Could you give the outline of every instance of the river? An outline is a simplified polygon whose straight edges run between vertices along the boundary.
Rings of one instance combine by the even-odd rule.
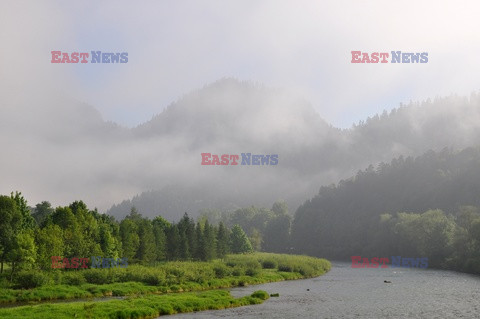
[[[383,268],[373,269],[362,269],[350,268],[351,264],[334,262],[330,271],[325,275],[312,279],[293,281],[288,281],[231,289],[232,296],[238,297],[250,294],[256,290],[264,290],[270,293],[279,293],[280,297],[272,297],[263,304],[222,310],[173,315],[174,319],[188,318],[335,318],[480,318],[480,277],[456,272],[428,269]],[[384,279],[392,282],[384,283]]]

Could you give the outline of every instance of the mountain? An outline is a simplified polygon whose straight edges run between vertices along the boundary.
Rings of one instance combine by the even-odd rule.
[[[206,208],[227,209],[233,207],[255,205],[270,206],[275,200],[281,198],[287,200],[293,212],[304,199],[315,194],[320,185],[332,183],[353,174],[362,167],[390,160],[398,156],[417,156],[428,150],[440,150],[445,147],[459,149],[480,143],[480,97],[474,93],[469,98],[454,96],[410,104],[369,118],[347,130],[332,127],[319,116],[308,102],[294,97],[283,91],[233,79],[223,79],[187,95],[171,105],[163,112],[133,130],[136,139],[179,141],[177,150],[186,158],[194,158],[190,164],[198,167],[189,175],[196,183],[174,183],[179,197],[184,199],[183,206],[176,208],[188,212],[194,216],[199,209]],[[201,152],[236,154],[255,151],[264,154],[279,154],[279,164],[272,173],[273,167],[235,167],[203,167],[199,165]],[[179,216],[180,212],[173,212],[165,192],[157,188],[111,208],[110,213],[123,216],[129,212],[131,206],[142,207],[141,211],[165,214],[170,217]]]
[[[195,217],[199,210],[206,208],[228,209],[253,205],[269,207],[278,199],[285,199],[293,212],[307,198],[314,197],[320,186],[330,184],[352,175],[361,168],[400,156],[417,156],[431,149],[437,152],[445,147],[457,149],[480,144],[480,97],[473,93],[469,98],[452,96],[400,107],[390,112],[376,115],[349,129],[338,129],[327,123],[308,102],[285,90],[232,79],[222,79],[183,96],[149,121],[131,129],[104,121],[93,106],[52,94],[14,94],[19,98],[7,100],[0,96],[0,141],[10,146],[0,161],[2,181],[0,187],[2,194],[18,189],[35,203],[50,198],[54,205],[65,205],[76,199],[82,199],[87,203],[109,213],[120,218],[127,214],[133,204],[143,215],[152,216],[161,214],[170,220],[177,220],[186,212]],[[215,166],[201,165],[201,153],[278,155],[278,165],[259,165]]]

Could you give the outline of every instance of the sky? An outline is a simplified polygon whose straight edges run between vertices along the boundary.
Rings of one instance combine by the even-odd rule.
[[[0,84],[10,91],[30,89],[45,92],[57,92],[95,106],[106,120],[133,127],[147,120],[184,95],[222,78],[233,77],[291,91],[309,101],[326,121],[337,127],[347,128],[365,118],[408,102],[455,94],[467,95],[480,88],[480,32],[480,4],[476,1],[404,1],[400,2],[368,1],[83,1],[15,1],[1,0],[0,5]],[[128,52],[129,62],[124,64],[51,64],[51,50],[66,52],[102,51],[107,52]],[[428,52],[429,62],[424,64],[351,64],[351,53],[354,49],[364,52]]]

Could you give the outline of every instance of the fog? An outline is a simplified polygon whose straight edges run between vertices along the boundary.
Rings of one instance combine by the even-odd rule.
[[[430,149],[459,148],[478,144],[480,121],[478,94],[480,63],[473,52],[479,52],[478,4],[471,2],[456,4],[432,2],[387,6],[378,0],[356,5],[349,2],[305,2],[304,7],[288,2],[229,2],[206,1],[201,4],[180,1],[173,3],[147,2],[144,6],[106,1],[101,3],[67,4],[57,1],[3,1],[0,10],[0,146],[0,194],[21,190],[32,206],[44,199],[61,206],[79,198],[101,211],[143,192],[163,190],[167,199],[155,192],[153,196],[166,203],[141,212],[147,215],[164,214],[175,216],[204,207],[230,208],[245,205],[270,205],[277,199],[286,199],[292,210],[318,192],[319,186],[337,182],[368,166],[400,156],[419,155]],[[349,56],[351,50],[378,51],[399,50],[429,52],[430,62],[425,65],[352,65]],[[129,63],[122,65],[68,65],[51,63],[51,50],[129,52]],[[217,154],[279,154],[277,166],[200,166],[202,151]],[[411,100],[417,103],[388,115],[381,113]],[[379,117],[357,126],[351,125],[379,113]],[[179,198],[171,200],[173,188]]]

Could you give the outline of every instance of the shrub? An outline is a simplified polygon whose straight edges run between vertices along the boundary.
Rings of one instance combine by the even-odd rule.
[[[315,275],[315,271],[313,267],[307,264],[299,266],[298,272],[303,276],[307,277],[311,277]]]
[[[249,268],[245,271],[245,275],[250,276],[255,276],[259,274],[260,270],[257,268]]]
[[[277,262],[275,260],[271,259],[267,260],[264,260],[262,263],[262,267],[265,269],[273,269],[277,268]]]
[[[219,266],[215,266],[213,270],[214,270],[215,276],[217,278],[223,278],[229,274],[230,272],[228,268],[226,266],[218,265]]]
[[[104,269],[89,269],[84,271],[84,276],[87,282],[93,284],[104,284],[109,283],[108,272]]]
[[[28,289],[42,286],[43,285],[47,284],[51,281],[49,276],[44,273],[39,271],[35,271],[31,270],[32,271],[24,271],[17,274],[15,280],[16,285],[20,288]]]
[[[170,290],[173,292],[179,292],[181,289],[181,287],[177,285],[172,285],[171,287],[170,285]]]
[[[156,286],[157,286],[161,285],[165,283],[165,278],[154,273],[147,273],[143,281],[145,283],[149,285]]]
[[[237,267],[233,269],[232,274],[234,276],[240,276],[244,275],[244,273],[243,269],[242,269],[238,267]]]
[[[293,268],[292,266],[288,264],[283,264],[283,263],[278,265],[278,270],[284,272],[293,272]]]
[[[65,274],[62,279],[63,283],[69,285],[80,285],[85,283],[86,281],[82,271],[73,271]]]

